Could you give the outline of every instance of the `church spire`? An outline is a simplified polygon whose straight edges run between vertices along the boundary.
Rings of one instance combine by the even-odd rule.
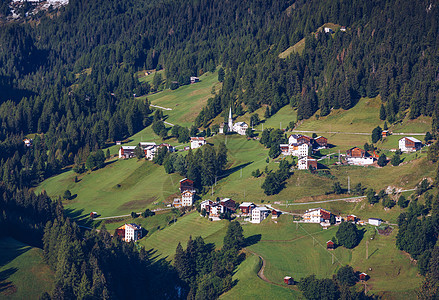
[[[230,106],[229,114],[228,125],[228,129],[230,132],[233,131],[233,123],[232,114],[232,110]]]

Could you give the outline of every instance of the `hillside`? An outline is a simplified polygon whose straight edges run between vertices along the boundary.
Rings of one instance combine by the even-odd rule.
[[[38,299],[43,292],[50,292],[54,286],[54,272],[43,261],[42,250],[37,248],[32,247],[17,241],[11,238],[3,238],[0,239],[0,298],[5,299]]]

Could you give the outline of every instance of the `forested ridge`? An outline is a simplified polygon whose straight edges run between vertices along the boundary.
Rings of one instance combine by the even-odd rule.
[[[189,84],[189,76],[197,76],[220,67],[225,74],[221,91],[213,96],[194,122],[197,127],[209,127],[213,118],[231,108],[237,116],[267,105],[268,117],[287,104],[297,109],[299,119],[306,119],[316,113],[322,116],[328,115],[332,109],[348,109],[354,106],[359,98],[381,96],[384,112],[382,117],[392,124],[406,117],[433,116],[432,134],[437,136],[439,103],[439,3],[435,1],[382,0],[372,1],[286,1],[152,0],[136,1],[99,0],[95,1],[71,0],[68,5],[45,15],[31,16],[21,21],[2,24],[0,30],[0,174],[0,228],[14,228],[9,234],[23,241],[37,246],[52,245],[45,249],[46,260],[58,274],[54,298],[121,297],[120,285],[112,280],[116,271],[108,269],[108,262],[120,263],[119,258],[135,261],[146,268],[132,271],[144,278],[157,271],[151,264],[149,255],[123,243],[110,242],[105,231],[84,236],[79,234],[75,224],[64,218],[62,204],[44,194],[36,195],[29,189],[43,180],[60,172],[64,166],[85,164],[90,155],[96,154],[109,143],[125,138],[150,125],[153,120],[148,100],[137,97],[159,88]],[[179,172],[206,184],[211,184],[215,175],[223,170],[224,165],[219,166],[202,180],[196,166],[185,170],[185,163],[178,155],[162,162],[169,172]],[[165,69],[166,81],[155,84],[140,83],[134,75],[138,70]],[[163,298],[172,298],[178,294],[172,285],[161,291],[152,286],[134,289],[132,296],[150,290]],[[346,32],[337,31],[333,34],[313,33],[326,22],[347,26]],[[284,59],[278,55],[302,39],[306,40],[303,53],[294,53]],[[29,134],[36,134],[31,147],[24,147],[23,138]],[[164,264],[156,267],[166,274],[176,275],[171,266]],[[53,248],[54,238],[65,239],[64,248]],[[197,288],[192,282],[193,273],[186,281],[193,294]],[[405,222],[401,216],[400,225],[416,223],[410,214]],[[70,257],[73,248],[80,249],[82,257]],[[229,269],[221,280],[228,286]],[[79,269],[84,270],[86,278],[78,278]],[[213,291],[215,297],[229,287]],[[219,278],[207,276],[206,284]],[[48,225],[43,240],[43,228],[47,221]],[[57,265],[54,261],[67,261],[64,265]]]

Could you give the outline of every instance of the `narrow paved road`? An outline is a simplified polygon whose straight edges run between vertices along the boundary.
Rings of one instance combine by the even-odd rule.
[[[164,121],[164,123],[170,126],[174,126],[174,124]]]

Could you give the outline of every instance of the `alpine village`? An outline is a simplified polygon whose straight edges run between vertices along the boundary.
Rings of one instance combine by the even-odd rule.
[[[439,0],[243,0],[0,0],[0,299],[122,299],[328,299],[439,299]]]

